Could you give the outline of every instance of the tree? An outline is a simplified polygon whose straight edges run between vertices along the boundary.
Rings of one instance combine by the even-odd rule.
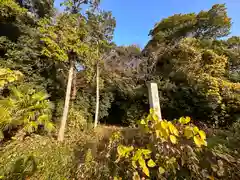
[[[54,3],[54,0],[16,0],[16,2],[18,2],[20,6],[25,8],[28,9],[28,10],[39,18],[44,18],[42,17],[50,16],[52,15],[54,11],[53,7]]]
[[[101,11],[102,10],[97,10],[93,8],[88,11],[87,12],[87,20],[88,18],[87,24],[89,28],[89,39],[92,45],[96,47],[96,55],[97,55],[96,59],[91,62],[95,63],[92,65],[96,67],[96,103],[95,116],[94,127],[97,127],[99,116],[98,118],[99,110],[99,90],[100,72],[100,68],[102,69],[101,65],[103,64],[102,61],[106,58],[106,54],[108,54],[111,47],[114,29],[116,25],[115,19],[112,16],[111,12]]]
[[[223,4],[214,4],[210,10],[206,11],[202,11],[197,14],[193,13],[185,14],[176,14],[162,20],[158,23],[155,26],[150,32],[149,34],[153,38],[149,42],[145,48],[145,50],[152,47],[153,49],[155,46],[160,47],[156,45],[162,42],[167,43],[171,42],[176,44],[181,38],[190,37],[204,39],[214,39],[226,36],[230,33],[231,23],[231,18],[228,17],[225,5]]]
[[[77,61],[83,66],[88,65],[89,56],[94,58],[95,54],[94,48],[93,50],[87,40],[88,34],[86,27],[86,21],[84,17],[80,14],[76,14],[76,8],[80,8],[81,3],[77,1],[67,1],[64,3],[70,3],[69,9],[71,13],[62,13],[53,20],[49,19],[45,19],[40,22],[40,31],[42,35],[41,39],[45,45],[42,51],[44,55],[56,61],[67,62],[67,66],[69,66],[69,70],[68,81],[66,91],[65,103],[64,108],[58,139],[59,141],[63,141],[64,137],[64,133],[66,124],[70,98],[73,75],[74,65]]]

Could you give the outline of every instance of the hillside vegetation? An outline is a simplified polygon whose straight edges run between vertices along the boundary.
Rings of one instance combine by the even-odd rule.
[[[54,0],[0,0],[0,179],[38,179],[42,180],[81,179],[85,180],[90,179],[136,180],[145,179],[227,179],[236,180],[240,179],[240,74],[240,36],[230,36],[232,21],[224,4],[214,4],[209,10],[186,14],[175,14],[159,21],[149,33],[150,40],[143,50],[136,45],[118,46],[113,42],[113,34],[117,23],[111,12],[100,8],[100,0],[65,0],[62,4],[64,12],[53,8]],[[157,82],[163,119],[159,120],[153,109],[149,109],[147,86],[149,82]]]

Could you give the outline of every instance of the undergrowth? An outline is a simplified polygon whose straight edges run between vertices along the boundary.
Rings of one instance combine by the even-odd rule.
[[[78,115],[78,124],[75,116],[71,117],[73,121],[70,120],[68,128],[66,132],[66,138],[64,143],[57,142],[56,138],[52,136],[31,135],[26,137],[22,140],[13,140],[5,144],[0,147],[0,179],[12,180],[23,179],[33,180],[64,179],[82,179],[86,180],[97,179],[101,180],[108,179],[132,179],[136,180],[141,178],[148,179],[231,179],[236,180],[240,179],[239,132],[238,124],[235,124],[231,129],[222,131],[218,130],[209,137],[206,138],[207,146],[206,146],[204,133],[191,123],[189,118],[182,118],[178,121],[170,123],[166,121],[162,121],[161,128],[166,126],[165,130],[156,134],[156,129],[153,125],[155,116],[150,115],[140,122],[142,128],[125,128],[110,126],[100,126],[94,130],[90,126],[86,124],[83,116]],[[202,144],[194,140],[194,136],[202,137]],[[192,134],[185,132],[186,127],[192,129]],[[157,120],[155,125],[160,124]],[[164,135],[164,131],[169,132]]]

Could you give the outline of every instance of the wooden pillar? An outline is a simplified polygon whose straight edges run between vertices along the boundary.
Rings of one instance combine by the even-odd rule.
[[[159,120],[162,120],[161,111],[159,97],[157,83],[152,83],[152,82],[148,84],[148,94],[149,98],[150,108],[155,110],[156,115],[159,117]]]

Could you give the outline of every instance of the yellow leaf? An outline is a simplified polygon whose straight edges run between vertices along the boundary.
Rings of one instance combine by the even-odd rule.
[[[192,128],[190,126],[186,126],[184,130],[184,135],[187,139],[191,139],[189,138],[193,137],[193,135]]]
[[[138,161],[140,166],[143,172],[149,177],[149,170],[146,165],[145,161],[142,156],[138,159]]]
[[[160,174],[161,175],[165,173],[165,169],[161,167],[160,166],[158,170]]]
[[[160,132],[161,131],[157,130],[154,132],[156,133],[156,137],[159,138],[160,136]]]
[[[159,117],[155,114],[153,114],[152,118],[153,116],[153,120],[158,121],[159,121]]]
[[[170,122],[168,122],[168,124],[170,132],[176,136],[180,135],[179,134],[179,133],[176,127]]]
[[[183,118],[182,116],[179,120],[180,123],[183,124],[184,124],[185,120],[184,116]]]
[[[185,124],[189,123],[191,119],[191,118],[187,116],[185,119]]]
[[[142,169],[145,174],[149,177],[149,168],[148,170],[147,166],[144,166]]]
[[[190,121],[191,120],[190,117],[187,116],[186,118],[182,117],[179,119],[179,122],[182,124],[188,124]]]
[[[137,168],[136,161],[132,161],[132,166],[135,168]]]
[[[150,110],[150,114],[153,114],[154,113],[154,109],[151,108]]]
[[[166,140],[168,139],[169,135],[168,129],[164,130],[166,129],[162,129],[161,131],[160,129],[160,136]]]
[[[200,137],[204,140],[206,139],[206,135],[204,131],[200,130],[199,133]]]
[[[148,164],[148,167],[155,167],[156,165],[156,163],[151,159],[150,159],[147,164]]]
[[[199,130],[199,129],[196,125],[193,129],[195,135],[198,134]]]
[[[145,119],[142,119],[140,122],[140,124],[145,125],[146,124]]]
[[[197,147],[201,147],[201,145],[204,145],[204,141],[197,135],[198,136],[194,136],[194,141]]]
[[[164,130],[168,128],[168,123],[164,120],[160,122],[161,124],[161,126]]]
[[[178,143],[177,142],[177,139],[174,135],[170,135],[170,141],[174,144]]]

